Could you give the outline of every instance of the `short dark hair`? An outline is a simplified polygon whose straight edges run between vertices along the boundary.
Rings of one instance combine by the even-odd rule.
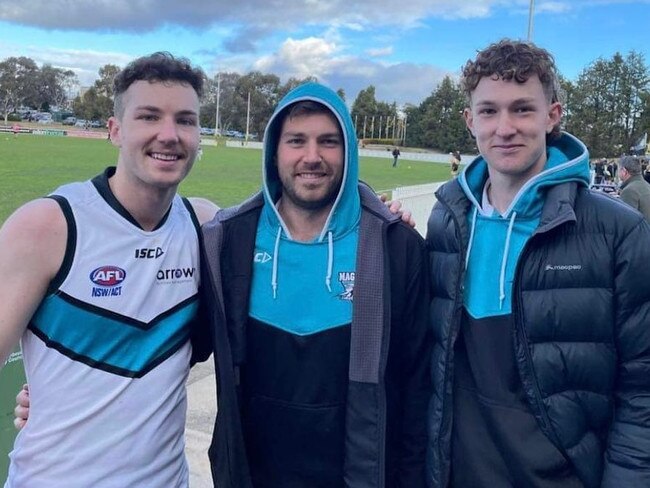
[[[553,56],[546,50],[532,43],[507,39],[501,40],[478,52],[475,60],[468,60],[462,69],[461,86],[469,104],[471,100],[471,95],[483,77],[490,77],[494,79],[512,80],[518,83],[524,83],[532,76],[537,75],[541,83],[547,99],[550,103],[560,102],[561,96],[559,77]],[[560,122],[557,123],[550,135],[555,138],[560,132]]]
[[[307,100],[303,100],[290,105],[283,110],[279,117],[279,124],[282,125],[286,119],[291,119],[296,117],[320,114],[326,114],[336,118],[332,110],[323,104],[315,101]]]
[[[619,166],[626,169],[626,170],[631,176],[640,175],[641,173],[641,161],[637,158],[633,156],[623,156],[619,162]]]
[[[133,61],[117,74],[113,82],[114,106],[114,114],[120,118],[123,114],[123,95],[132,84],[138,81],[159,82],[173,82],[190,85],[196,92],[199,98],[202,96],[205,74],[199,67],[193,67],[188,59],[180,57],[174,57],[170,52],[157,52],[150,55],[138,58]]]

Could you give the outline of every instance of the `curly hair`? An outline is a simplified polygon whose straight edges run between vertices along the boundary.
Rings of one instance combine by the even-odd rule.
[[[461,88],[467,99],[468,103],[471,102],[471,95],[483,77],[491,77],[495,79],[512,80],[518,83],[524,83],[532,76],[537,75],[542,85],[546,97],[549,103],[561,102],[561,92],[558,73],[553,56],[546,50],[537,46],[532,43],[507,39],[503,39],[478,52],[475,60],[468,60],[462,69]],[[550,135],[554,137],[559,135],[561,126],[558,122]]]
[[[194,68],[186,58],[177,58],[168,52],[157,52],[150,55],[138,58],[133,61],[117,74],[113,82],[114,106],[114,114],[120,118],[124,113],[123,96],[130,86],[137,81],[160,82],[172,82],[190,85],[196,92],[199,98],[202,96],[205,73],[199,68]]]

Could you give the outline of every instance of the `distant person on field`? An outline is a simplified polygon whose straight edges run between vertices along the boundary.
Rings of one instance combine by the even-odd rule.
[[[398,147],[396,146],[395,146],[392,152],[392,155],[394,159],[393,162],[392,167],[397,167],[398,161],[398,159],[401,154],[401,153]]]
[[[650,184],[644,180],[641,174],[641,163],[639,158],[631,156],[623,156],[619,163],[619,175],[622,182],[621,186],[620,195],[621,200],[642,213],[650,223]]]

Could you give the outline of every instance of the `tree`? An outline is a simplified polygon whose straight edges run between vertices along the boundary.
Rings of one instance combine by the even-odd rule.
[[[111,64],[107,64],[98,69],[99,78],[95,81],[94,85],[97,95],[106,97],[112,99],[113,97],[113,83],[115,78],[120,71],[118,66]]]
[[[73,86],[78,85],[77,77],[73,71],[56,68],[48,64],[44,64],[38,73],[37,92],[37,96],[36,105],[42,108],[46,106],[56,106],[62,108],[68,103],[68,96]]]
[[[231,73],[226,72],[224,73],[219,73],[213,78],[207,80],[201,108],[200,122],[202,127],[214,127],[216,120],[216,111],[217,89],[218,85],[220,90],[219,103],[219,129],[225,131],[233,128],[232,114],[234,113],[234,98],[235,88],[241,75],[233,72]]]
[[[429,96],[416,108],[410,108],[407,113],[409,123],[407,144],[416,146],[432,148],[443,152],[450,152],[455,150],[464,151],[471,151],[475,149],[475,144],[465,124],[462,114],[466,104],[465,97],[459,86],[449,77],[445,77]]]
[[[38,67],[32,59],[25,57],[10,57],[0,63],[0,109],[4,115],[5,124],[7,125],[8,115],[24,104],[35,107],[36,95],[36,86]]]
[[[356,122],[356,128],[357,136],[360,140],[367,136],[370,137],[374,129],[373,118],[376,114],[377,110],[377,102],[375,96],[375,87],[371,85],[360,91],[353,103],[351,112],[352,120]]]
[[[73,112],[79,117],[88,120],[106,120],[112,114],[113,104],[111,99],[98,93],[97,88],[93,86],[87,90],[83,95],[76,98],[73,103]]]
[[[568,130],[584,141],[589,148],[591,154],[596,157],[605,157],[622,154],[627,151],[642,131],[640,120],[643,113],[644,95],[648,91],[649,73],[642,56],[632,51],[625,57],[616,52],[611,59],[599,58],[581,72],[576,83],[568,86],[570,93],[569,115],[566,126]]]
[[[77,117],[89,120],[107,120],[113,113],[113,80],[120,70],[116,65],[108,64],[101,67],[98,71],[99,78],[94,83],[83,95],[76,97],[73,103],[73,111]]]

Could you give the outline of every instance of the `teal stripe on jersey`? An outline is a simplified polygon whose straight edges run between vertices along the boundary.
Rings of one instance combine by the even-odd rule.
[[[173,312],[139,328],[127,319],[121,320],[117,315],[103,316],[76,306],[57,295],[49,295],[42,303],[33,318],[29,328],[51,346],[70,357],[101,369],[131,376],[150,369],[153,364],[157,364],[188,339],[190,322],[195,318],[198,308],[198,299],[192,300]]]

